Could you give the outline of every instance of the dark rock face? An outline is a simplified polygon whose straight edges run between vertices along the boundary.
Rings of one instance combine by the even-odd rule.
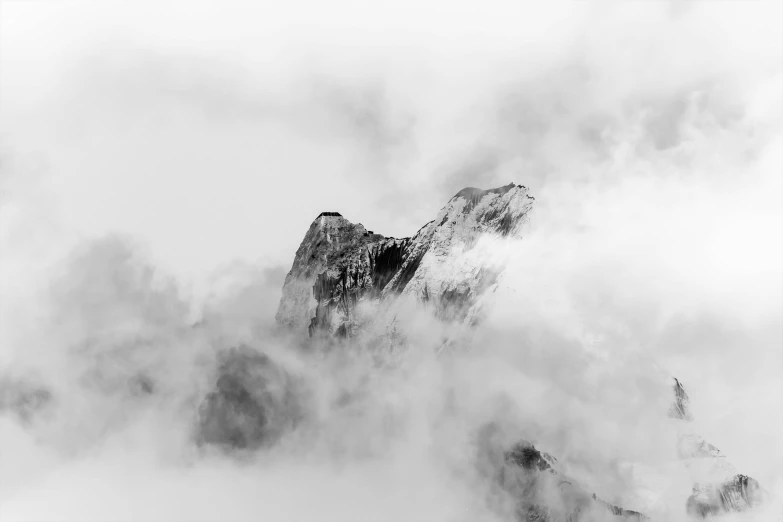
[[[369,262],[368,257],[360,254],[371,248],[377,249],[375,237],[367,235],[363,225],[355,225],[340,216],[320,215],[311,225],[296,254],[292,269],[286,277],[281,300],[276,316],[278,323],[292,328],[301,329],[311,326],[313,319],[315,327],[328,324],[333,309],[339,304],[346,305],[352,293],[371,286],[367,278],[365,265]],[[315,294],[332,305],[323,307],[317,313],[313,313]]]
[[[526,441],[521,441],[505,454],[505,461],[528,470],[546,471],[552,469],[549,463],[555,460],[552,457],[544,453],[539,452],[534,446]]]
[[[436,219],[422,227],[413,237],[400,239],[385,237],[367,230],[360,224],[353,224],[335,212],[324,212],[312,223],[296,254],[292,267],[286,278],[276,318],[279,324],[296,329],[307,329],[311,336],[321,332],[342,336],[352,336],[358,328],[357,305],[362,300],[376,300],[405,293],[437,306],[437,315],[445,320],[462,320],[483,290],[493,282],[497,274],[478,266],[462,271],[457,275],[446,277],[444,267],[452,263],[453,249],[471,250],[482,235],[508,236],[519,234],[533,201],[523,186],[510,184],[503,187],[487,190],[467,188],[455,195],[441,211]]]
[[[199,410],[197,440],[198,444],[215,445],[232,449],[255,449],[273,444],[287,431],[295,427],[300,420],[302,411],[296,381],[267,356],[248,347],[234,348],[220,354],[219,366],[214,389],[204,399]]]

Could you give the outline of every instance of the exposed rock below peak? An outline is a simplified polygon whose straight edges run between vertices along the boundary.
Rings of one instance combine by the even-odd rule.
[[[552,468],[551,464],[555,462],[554,458],[545,453],[538,451],[533,445],[526,441],[520,441],[512,447],[512,449],[505,454],[505,458],[506,462],[512,463],[525,469],[532,470],[544,471]]]
[[[214,445],[228,449],[255,449],[273,444],[287,431],[296,426],[300,419],[302,412],[296,379],[263,353],[246,346],[242,346],[221,352],[218,357],[218,366],[213,390],[209,392],[200,405],[196,437],[197,442],[201,445]]]
[[[467,187],[459,191],[452,199],[461,198],[467,200],[468,203],[465,207],[465,211],[469,211],[474,207],[488,194],[497,194],[501,195],[506,193],[513,189],[521,186],[517,186],[510,182],[508,185],[492,189],[481,189],[473,187]],[[533,199],[532,196],[526,196],[530,199]]]
[[[532,444],[524,440],[518,441],[508,450],[504,449],[504,439],[497,424],[491,423],[480,428],[477,439],[479,465],[505,494],[511,497],[517,522],[525,522],[533,520],[543,522],[583,522],[601,520],[650,520],[645,515],[610,504],[581,486],[577,481],[561,473],[555,458],[539,450]]]
[[[687,510],[689,515],[701,518],[728,513],[744,512],[762,503],[764,492],[756,480],[747,476],[739,474],[720,484],[694,484],[693,493],[687,501]]]
[[[463,320],[478,297],[494,280],[497,274],[485,269],[481,259],[457,259],[461,254],[471,250],[483,235],[502,237],[519,235],[534,201],[526,187],[513,184],[487,190],[467,188],[457,193],[439,213],[436,219],[426,224],[412,237],[399,239],[385,237],[367,230],[360,224],[354,224],[335,212],[324,212],[312,223],[296,254],[292,267],[286,278],[276,318],[279,324],[296,329],[308,328],[311,335],[321,331],[344,336],[353,334],[361,321],[357,315],[357,304],[364,300],[377,300],[393,295],[408,294],[433,304],[440,315],[451,320]]]
[[[669,411],[669,417],[689,421],[693,420],[690,410],[690,401],[688,396],[680,382],[675,378],[674,390],[675,396],[675,400]]]

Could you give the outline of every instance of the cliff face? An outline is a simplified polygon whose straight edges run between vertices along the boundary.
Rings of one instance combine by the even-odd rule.
[[[344,336],[353,335],[359,324],[356,311],[359,302],[403,294],[412,295],[422,300],[432,302],[439,316],[452,320],[465,320],[470,308],[482,291],[493,282],[495,274],[485,268],[479,260],[454,264],[455,254],[470,251],[482,235],[519,236],[534,201],[522,185],[509,184],[495,189],[485,190],[466,188],[457,193],[439,213],[436,219],[426,224],[413,237],[400,239],[382,236],[350,222],[334,211],[322,213],[311,225],[297,252],[291,269],[286,278],[276,318],[279,324],[296,329],[308,328],[310,336],[320,332]]]

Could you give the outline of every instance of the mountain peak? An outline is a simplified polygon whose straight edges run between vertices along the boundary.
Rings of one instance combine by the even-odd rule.
[[[483,298],[496,283],[503,268],[490,265],[479,241],[483,236],[520,238],[535,200],[524,186],[511,183],[492,189],[464,188],[452,197],[433,220],[425,224],[411,237],[398,239],[377,234],[349,221],[336,212],[322,212],[307,231],[286,278],[276,318],[279,324],[320,336],[350,337],[362,332],[386,332],[379,335],[393,345],[398,340],[397,320],[384,313],[381,303],[392,304],[397,295],[413,296],[429,308],[435,317],[451,326],[474,326],[480,317]],[[685,427],[693,420],[689,397],[682,383],[675,378],[672,384],[674,398],[668,412],[680,433],[677,450],[693,480],[693,490],[686,503],[687,512],[701,518],[709,514],[740,512],[761,503],[767,494],[754,479],[736,473],[718,449]],[[648,520],[642,513],[614,505],[580,487],[556,470],[556,459],[537,450],[531,443],[520,441],[504,453],[500,477],[514,497],[526,499],[526,519],[550,520],[545,498],[537,503],[526,498],[530,490],[515,489],[514,484],[526,483],[530,480],[551,481],[562,491],[569,506],[568,520],[584,509],[625,519]],[[516,475],[525,481],[510,480]],[[449,338],[440,348],[451,343]]]
[[[516,187],[519,188],[526,188],[521,185],[516,185],[512,182],[507,185],[491,189],[483,189],[472,187],[466,187],[459,191],[452,199],[461,197],[466,199],[475,198],[481,199],[485,195],[490,193],[503,194]]]
[[[487,195],[499,195],[501,196],[515,189],[519,189],[525,193],[527,197],[527,191],[526,187],[512,183],[507,185],[490,189],[481,189],[473,187],[467,187],[459,191],[456,195],[452,197],[450,201],[453,201],[457,199],[463,199],[467,201],[463,211],[468,212],[478,205]]]
[[[354,310],[359,301],[406,293],[434,303],[437,311],[453,319],[465,319],[469,309],[489,282],[490,275],[479,266],[473,266],[457,271],[444,269],[452,262],[453,251],[470,251],[483,235],[519,236],[533,201],[524,186],[511,184],[491,189],[465,188],[452,197],[434,220],[426,224],[412,237],[397,239],[368,231],[360,224],[353,224],[336,212],[323,212],[314,221],[298,249],[291,270],[287,276],[276,318],[278,323],[297,328],[308,326],[309,332],[322,331],[342,335],[354,332],[357,324]]]

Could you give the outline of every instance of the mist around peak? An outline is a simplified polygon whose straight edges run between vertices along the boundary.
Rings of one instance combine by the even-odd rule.
[[[441,5],[336,8],[315,3],[270,14],[268,6],[150,5],[134,3],[43,5],[7,1],[0,19],[0,427],[0,518],[11,521],[310,520],[511,521],[520,516],[512,494],[521,490],[548,500],[555,515],[566,508],[549,477],[572,479],[575,493],[660,520],[685,521],[693,482],[680,453],[720,454],[772,494],[759,511],[722,516],[720,520],[779,521],[783,483],[781,364],[783,260],[780,3],[554,4],[550,7],[454,5],[446,18]],[[275,320],[286,276],[304,236],[320,212],[338,212],[369,233],[361,241],[411,239],[463,187],[502,187],[513,180],[535,197],[522,237],[496,236],[451,243],[436,274],[456,274],[481,264],[503,269],[481,292],[475,326],[454,325],[418,297],[433,290],[423,279],[386,311],[365,300],[356,313],[381,318],[356,338],[313,340],[305,328],[290,332]],[[674,375],[687,392],[692,420],[686,428],[671,417]]]

